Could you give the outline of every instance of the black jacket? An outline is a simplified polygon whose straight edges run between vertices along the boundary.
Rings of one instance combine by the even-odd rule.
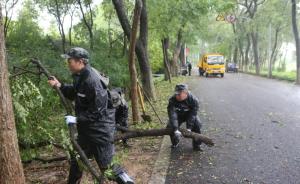
[[[63,84],[61,90],[65,97],[71,100],[75,100],[75,112],[77,119],[77,124],[78,134],[79,138],[86,139],[96,143],[105,143],[113,141],[113,137],[115,125],[115,118],[114,120],[115,110],[110,107],[109,100],[109,95],[108,91],[105,86],[102,82],[98,73],[94,70],[88,65],[78,74],[73,74],[73,85]]]
[[[190,63],[188,63],[188,69],[191,70],[192,68],[192,64]]]
[[[118,125],[128,128],[128,111],[129,109],[127,103],[123,103],[117,107],[116,110],[115,116],[116,122],[116,124],[120,124]]]
[[[169,99],[168,110],[169,122],[172,128],[174,128],[174,130],[177,130],[179,128],[179,124],[178,121],[182,122],[186,121],[187,125],[187,128],[190,129],[194,126],[193,125],[195,118],[197,118],[197,113],[199,109],[199,103],[198,99],[189,92],[186,100],[180,102],[176,100],[176,96],[174,95]]]

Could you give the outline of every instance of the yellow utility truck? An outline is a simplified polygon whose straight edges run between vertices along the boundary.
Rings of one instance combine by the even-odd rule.
[[[210,75],[219,75],[224,78],[225,68],[224,56],[220,54],[204,54],[200,60],[199,61],[198,65],[199,71],[199,75],[201,76],[205,75],[207,77]]]

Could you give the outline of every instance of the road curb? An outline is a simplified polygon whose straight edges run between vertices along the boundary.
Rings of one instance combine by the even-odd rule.
[[[159,153],[158,157],[156,161],[149,181],[148,184],[164,184],[168,171],[169,164],[171,153],[171,147],[170,149],[171,142],[169,136],[164,136]]]

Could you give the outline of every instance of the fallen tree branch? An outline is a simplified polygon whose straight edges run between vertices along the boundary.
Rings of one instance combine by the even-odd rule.
[[[30,143],[20,142],[18,143],[20,148],[23,149],[33,149],[37,148],[51,145],[57,148],[65,150],[65,148],[61,145],[57,143],[55,143],[48,141],[43,141],[41,142],[36,143],[32,144],[34,143]]]
[[[140,137],[144,137],[159,136],[169,135],[173,134],[173,130],[170,128],[161,129],[141,130],[132,130],[119,126],[117,126],[117,129],[122,131],[126,133],[124,133],[116,135],[115,134],[114,141],[125,139]],[[195,141],[200,141],[204,143],[208,146],[214,146],[214,144],[213,140],[201,134],[196,133],[188,131],[189,130],[181,128],[179,129],[181,132],[183,137],[187,138],[191,138],[197,140]]]
[[[47,159],[38,157],[33,158],[29,160],[23,161],[22,162],[22,163],[27,164],[32,162],[33,161],[39,161],[43,163],[43,164],[48,163],[59,161],[69,160],[68,159],[68,157],[66,156],[61,156],[59,157],[55,157]]]

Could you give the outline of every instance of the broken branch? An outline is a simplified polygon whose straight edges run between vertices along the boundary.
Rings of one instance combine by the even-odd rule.
[[[173,134],[173,130],[170,128],[161,129],[141,130],[130,130],[126,128],[118,126],[117,125],[117,129],[122,131],[126,133],[115,135],[114,141],[125,139],[140,137],[144,137],[159,136],[169,135]],[[213,140],[201,134],[195,133],[196,132],[191,132],[185,129],[181,128],[179,129],[181,132],[183,137],[187,138],[191,138],[197,141],[200,141],[204,143],[209,146],[213,146],[214,144]]]

